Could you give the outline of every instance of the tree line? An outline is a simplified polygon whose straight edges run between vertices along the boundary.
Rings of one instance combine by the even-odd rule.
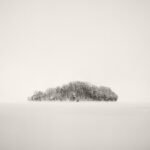
[[[47,89],[45,92],[40,91],[36,91],[30,98],[29,96],[29,100],[34,101],[41,101],[45,100],[52,101],[58,101],[56,100],[63,101],[67,100],[72,101],[81,101],[85,100],[90,101],[117,101],[118,97],[116,93],[111,90],[110,88],[102,86],[98,86],[85,82],[77,81],[75,82],[71,82],[68,84],[64,85],[60,87],[52,88]]]

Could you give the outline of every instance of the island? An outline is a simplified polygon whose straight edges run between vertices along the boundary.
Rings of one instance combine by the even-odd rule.
[[[117,101],[118,97],[119,96],[108,87],[102,86],[97,86],[87,82],[77,81],[73,81],[75,82],[71,82],[60,87],[50,88],[48,88],[45,92],[39,91],[34,92],[34,93],[31,97],[27,98],[31,101],[77,101],[75,102],[84,101]]]

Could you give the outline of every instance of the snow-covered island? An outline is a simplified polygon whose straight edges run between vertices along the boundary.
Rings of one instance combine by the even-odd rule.
[[[71,82],[68,84],[64,85],[60,87],[52,88],[47,89],[45,92],[40,91],[36,91],[31,97],[27,98],[32,101],[46,101],[44,100],[51,101],[67,101],[65,100],[74,101],[111,101],[117,101],[118,97],[118,95],[109,88],[104,86],[97,86],[86,82],[76,81],[75,82]]]

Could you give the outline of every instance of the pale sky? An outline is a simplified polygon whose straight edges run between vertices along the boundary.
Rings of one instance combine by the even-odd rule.
[[[119,95],[119,101],[128,102],[146,102],[150,101],[150,0],[63,0],[0,0],[0,102],[20,102],[27,101],[27,97],[32,95],[35,90],[46,90],[47,88],[78,80],[85,81],[98,85],[108,86]]]

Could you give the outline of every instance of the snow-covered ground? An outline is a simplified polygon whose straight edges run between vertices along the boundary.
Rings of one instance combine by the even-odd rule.
[[[27,102],[29,103],[15,104],[0,104],[0,150],[150,150],[150,105],[146,104],[130,104],[114,102],[115,103],[88,102]]]

